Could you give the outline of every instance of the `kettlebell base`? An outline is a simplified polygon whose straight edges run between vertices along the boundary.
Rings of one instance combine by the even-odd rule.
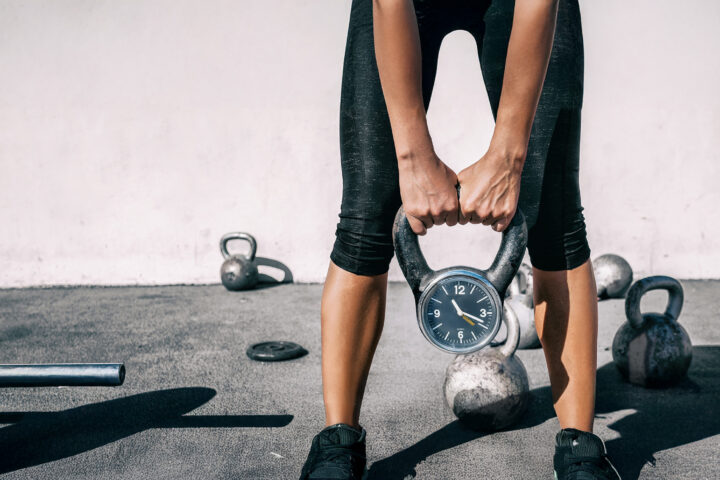
[[[471,390],[467,390],[458,393],[455,399],[455,404],[453,408],[453,412],[461,423],[465,426],[473,430],[486,433],[498,431],[508,428],[518,423],[522,418],[528,407],[530,395],[529,392],[511,395],[495,402],[482,408],[469,411],[465,410],[461,405],[471,399],[466,397],[474,397],[477,393]]]

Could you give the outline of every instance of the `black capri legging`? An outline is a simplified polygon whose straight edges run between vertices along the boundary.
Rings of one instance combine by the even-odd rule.
[[[394,253],[391,233],[394,216],[401,204],[397,162],[388,114],[382,91],[374,53],[372,0],[353,0],[344,61],[340,113],[340,135],[343,188],[342,202],[331,259],[340,268],[359,275],[378,275],[386,272]],[[529,230],[528,247],[532,264],[539,269],[552,271],[572,269],[584,263],[591,255],[586,236],[578,182],[580,123],[583,87],[583,46],[578,0],[560,0],[554,42],[547,73],[533,125],[522,177],[519,204],[526,216]],[[513,19],[514,1],[508,0],[415,0],[422,55],[422,83],[425,108],[428,108],[435,78],[439,50],[444,36],[455,30],[467,30],[476,40],[483,77],[493,113],[496,117],[499,103],[507,48]]]

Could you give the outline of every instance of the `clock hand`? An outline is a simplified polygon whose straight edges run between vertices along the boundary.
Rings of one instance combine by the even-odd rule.
[[[454,299],[452,299],[451,302],[455,308],[458,315],[460,316],[473,327],[475,325],[466,315],[460,308]]]
[[[480,323],[483,323],[483,320],[479,318],[468,313],[464,313],[464,315],[466,315],[472,319]]]
[[[452,299],[451,302],[455,308],[458,315],[461,316],[463,315],[463,312],[458,305],[454,299]]]

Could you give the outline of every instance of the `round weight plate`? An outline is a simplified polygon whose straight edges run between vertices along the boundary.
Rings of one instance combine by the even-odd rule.
[[[286,341],[271,341],[267,342],[263,342],[252,345],[248,348],[246,352],[249,358],[258,361],[281,361],[294,359],[305,355],[309,352],[301,346],[295,343]]]

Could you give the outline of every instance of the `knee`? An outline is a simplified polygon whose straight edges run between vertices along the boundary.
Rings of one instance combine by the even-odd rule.
[[[567,220],[561,225],[553,224],[553,222],[538,222],[529,230],[528,249],[532,265],[540,270],[551,271],[571,270],[578,267],[587,261],[590,256],[590,249],[587,240],[586,229],[583,215],[579,210],[573,219]]]
[[[330,257],[333,262],[339,267],[354,274],[368,276],[383,274],[389,270],[389,265],[394,253],[391,230],[393,224],[386,221],[341,217],[336,230],[336,239]]]

